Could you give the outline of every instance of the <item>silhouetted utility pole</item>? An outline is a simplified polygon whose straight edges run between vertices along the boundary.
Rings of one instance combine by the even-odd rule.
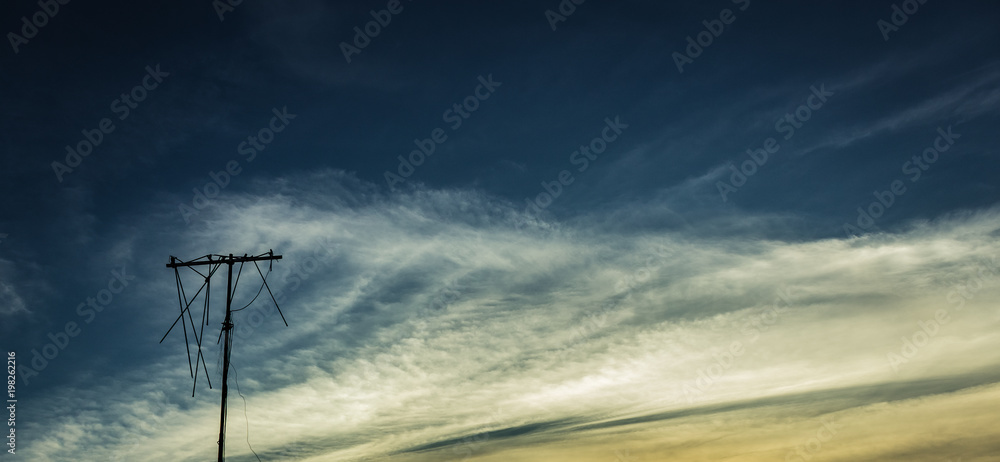
[[[232,349],[232,304],[234,292],[233,269],[234,264],[239,263],[240,267],[235,284],[238,284],[243,265],[249,262],[253,263],[262,279],[261,289],[266,288],[277,308],[277,303],[266,282],[266,277],[255,262],[268,260],[270,269],[270,262],[281,259],[282,255],[274,255],[272,250],[267,253],[255,256],[213,255],[208,255],[186,262],[170,255],[170,261],[166,267],[175,269],[181,313],[161,340],[160,343],[180,320],[185,331],[185,345],[188,350],[189,369],[196,384],[199,360],[204,368],[207,377],[207,370],[201,350],[204,325],[208,323],[210,290],[210,281],[213,274],[224,264],[228,266],[226,311],[220,334],[220,340],[224,337],[220,434],[218,444],[218,461],[223,462],[225,457],[225,441],[228,388],[228,374]],[[205,282],[191,300],[187,300],[179,274],[180,267],[188,267],[203,277]],[[201,329],[197,331],[189,308],[202,289],[207,288],[202,316]],[[196,359],[192,368],[190,348],[188,343],[187,326],[189,320],[192,327],[192,331],[198,350]],[[207,275],[194,268],[200,266],[208,266]],[[284,316],[278,307],[278,311],[287,326]]]

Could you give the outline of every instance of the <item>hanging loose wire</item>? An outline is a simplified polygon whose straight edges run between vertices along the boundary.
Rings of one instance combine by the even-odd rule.
[[[212,275],[221,267],[221,263],[214,266],[210,265],[207,277],[195,270],[196,273],[204,277],[205,281],[191,299],[187,298],[183,285],[183,280],[180,276],[179,269],[175,266],[175,280],[178,291],[178,300],[181,307],[179,316],[160,340],[161,344],[176,325],[177,321],[181,321],[189,363],[189,375],[194,378],[192,393],[194,397],[197,381],[199,361],[201,363],[210,388],[212,387],[202,349],[203,330],[204,324],[198,330],[192,316],[190,308],[202,290],[206,290],[205,306],[203,307],[202,322],[205,323],[210,300],[210,280]],[[190,349],[190,341],[187,330],[187,323],[190,322],[197,349],[197,354],[192,364]]]
[[[269,287],[266,283],[266,279],[255,260],[254,264],[259,273],[264,281],[264,285],[267,289],[283,322],[288,328],[288,324],[283,315],[274,296]],[[269,271],[270,273],[270,266]]]
[[[247,402],[245,396],[241,393],[238,381],[238,374],[235,366],[230,358],[230,365],[233,370],[236,385],[239,396],[243,399],[244,406],[244,410],[245,418],[247,426],[246,439],[248,446],[253,454],[254,454],[258,461],[262,461],[259,456],[252,447],[249,436],[249,423],[247,411]]]
[[[271,271],[270,267],[268,273],[262,276],[262,283],[257,293],[249,303],[243,307],[232,311],[234,312],[241,311],[249,307],[258,297],[260,295],[266,284],[266,280]]]
[[[179,304],[182,305],[180,309],[180,319],[182,322],[182,326],[184,333],[185,346],[186,348],[189,365],[189,372],[192,378],[194,375],[194,369],[192,365],[190,352],[189,341],[187,333],[186,322],[183,315],[186,307],[182,306],[187,302],[186,295],[184,301],[181,301],[183,290],[182,282],[180,277],[178,268],[175,268],[175,278],[178,290],[178,294]],[[173,324],[164,336],[165,337],[173,329]],[[188,308],[191,303],[187,303]],[[175,319],[174,325],[176,325],[176,321]],[[164,339],[161,339],[161,344]]]

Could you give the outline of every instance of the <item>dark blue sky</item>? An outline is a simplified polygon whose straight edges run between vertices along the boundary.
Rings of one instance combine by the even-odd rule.
[[[606,116],[619,115],[629,123],[628,134],[614,144],[592,178],[583,178],[552,210],[567,215],[623,200],[647,198],[735,159],[773,134],[770,121],[802,104],[812,84],[843,88],[731,204],[742,210],[815,214],[833,235],[840,217],[896,172],[901,161],[933,141],[935,126],[962,124],[962,158],[936,165],[930,183],[885,218],[886,222],[936,214],[962,206],[991,204],[991,194],[976,187],[989,179],[991,113],[970,119],[961,108],[995,94],[995,9],[925,6],[886,42],[874,23],[892,11],[876,3],[809,5],[755,3],[744,11],[725,2],[672,7],[640,3],[584,3],[553,32],[544,16],[548,4],[410,4],[348,65],[337,45],[352,38],[352,26],[365,24],[371,5],[347,6],[314,2],[277,6],[241,5],[222,21],[201,2],[188,5],[64,7],[18,54],[5,56],[8,129],[6,172],[20,180],[5,182],[6,197],[15,197],[9,230],[26,232],[38,223],[39,211],[59,209],[70,189],[87,191],[88,212],[101,222],[116,213],[143,209],[158,194],[184,194],[235,157],[237,142],[265,125],[273,107],[288,107],[298,118],[229,188],[250,189],[252,177],[329,168],[346,170],[377,185],[415,139],[442,125],[442,112],[473,92],[477,77],[491,74],[504,85],[470,117],[411,179],[435,187],[473,187],[518,202],[564,168],[573,149],[592,138]],[[111,112],[109,103],[141,81],[145,66],[158,64],[170,75],[64,183],[57,182],[49,164]],[[670,55],[685,48],[685,37],[704,30],[700,22],[731,6],[737,19],[681,74]],[[926,110],[936,114],[899,123],[845,147],[808,148],[862,132],[885,119],[971,86],[973,90]],[[61,213],[48,213],[50,229],[72,226]],[[697,215],[723,204],[709,201],[689,205]],[[11,12],[9,20],[36,11],[30,5]]]
[[[345,221],[378,216],[389,221],[331,237],[350,241],[374,232],[371,243],[438,232],[439,221],[483,233],[508,227],[516,234],[496,242],[600,241],[625,253],[642,246],[629,240],[667,235],[719,240],[737,254],[749,240],[805,244],[845,239],[845,223],[879,236],[920,234],[921,226],[996,210],[1000,97],[1000,7],[991,2],[928,0],[886,37],[877,23],[892,20],[893,2],[723,2],[585,1],[552,28],[545,11],[559,9],[560,2],[401,2],[401,10],[348,63],[341,49],[387,2],[244,2],[219,17],[211,2],[67,2],[25,44],[7,33],[22,34],[22,18],[42,13],[38,2],[7,2],[2,8],[0,30],[8,35],[0,59],[3,212],[0,216],[0,336],[23,356],[48,342],[46,335],[79,318],[75,306],[105,286],[111,271],[125,265],[140,281],[107,309],[116,314],[87,325],[78,340],[21,391],[27,396],[45,396],[85,380],[125,372],[181,351],[149,341],[162,318],[147,315],[169,293],[168,254],[190,259],[206,253],[257,253],[280,245],[306,253],[322,224],[306,225],[305,216],[332,214]],[[368,287],[352,278],[383,258],[372,249],[331,268],[317,287]],[[433,138],[436,128],[447,138],[402,182],[389,187],[385,178],[416,148],[413,141]],[[64,173],[54,171],[53,162],[66,163],[66,145],[77,146],[108,117],[114,127],[79,165]],[[358,276],[386,293],[432,291],[419,264],[391,281]],[[675,53],[685,53],[689,38],[708,37],[704,20],[722,29],[679,73]],[[193,189],[201,191],[230,165],[221,193],[203,208]],[[957,136],[937,141],[941,152],[921,169],[915,160],[950,129]],[[558,196],[540,214],[525,206],[547,190]],[[754,164],[745,151],[763,148],[770,137],[778,149]],[[382,304],[360,297],[345,312],[370,313]],[[258,150],[247,140],[270,126],[278,133]],[[448,111],[463,101],[476,107],[458,125]],[[733,185],[730,166],[754,169],[745,184]],[[894,180],[906,190],[877,206],[875,192],[891,191]],[[859,207],[879,215],[868,229],[859,226]],[[521,262],[469,274],[538,265],[527,255]],[[581,145],[607,147],[590,158],[579,152]],[[130,107],[119,99],[127,92],[144,99]],[[533,298],[544,289],[514,284]],[[359,333],[349,345],[365,345],[371,338]],[[725,8],[736,20],[716,23]],[[615,259],[595,254],[587,262]],[[287,352],[308,348],[293,342]]]

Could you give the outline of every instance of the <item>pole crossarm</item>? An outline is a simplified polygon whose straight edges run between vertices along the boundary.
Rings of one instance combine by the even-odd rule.
[[[200,266],[223,263],[228,264],[246,262],[251,262],[273,260],[278,260],[282,259],[282,255],[273,255],[273,251],[269,251],[268,253],[255,256],[251,256],[245,255],[241,256],[210,254],[185,262],[170,255],[170,263],[166,263],[166,267],[171,268]]]

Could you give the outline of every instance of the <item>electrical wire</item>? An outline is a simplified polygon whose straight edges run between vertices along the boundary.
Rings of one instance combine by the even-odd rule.
[[[239,396],[243,399],[244,404],[244,408],[245,418],[247,425],[247,435],[246,439],[248,446],[259,462],[261,461],[259,456],[252,447],[249,437],[249,423],[247,411],[247,403],[245,397],[241,392],[238,382],[238,374],[235,366],[230,358],[230,366],[233,370],[236,385]]]
[[[257,293],[249,303],[243,307],[235,310],[230,310],[234,312],[241,311],[249,307],[256,299],[260,295],[266,284],[266,279],[268,274],[272,271],[269,269],[268,273],[262,277],[262,284],[259,289]]]
[[[263,280],[265,287],[268,291],[283,322],[287,328],[288,324],[283,315],[274,296],[269,287],[266,283],[266,277],[264,276],[255,260],[254,263],[256,269],[257,269]],[[269,272],[271,271],[271,267],[269,262]]]

